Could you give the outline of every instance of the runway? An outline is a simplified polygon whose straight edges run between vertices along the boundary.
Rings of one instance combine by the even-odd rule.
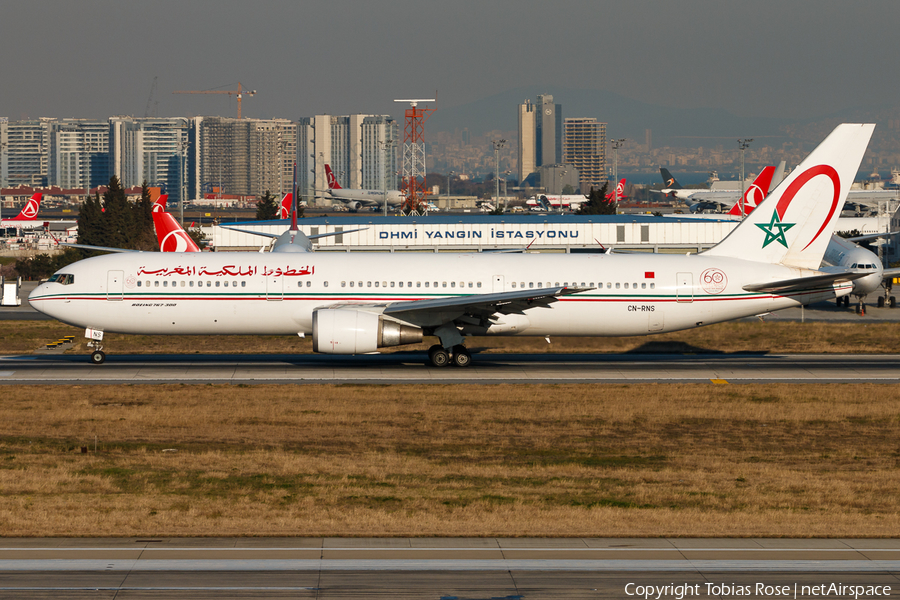
[[[758,383],[785,382],[812,383],[842,382],[863,383],[900,383],[900,355],[767,355],[747,353],[713,354],[477,354],[470,368],[434,368],[426,365],[425,353],[399,352],[394,354],[349,356],[305,355],[108,355],[105,365],[92,365],[87,355],[33,355],[0,357],[0,384],[135,384],[186,383],[299,384],[322,383],[385,384],[431,383],[436,384],[467,383],[489,384],[514,383]]]
[[[389,598],[494,599],[642,597],[638,586],[661,586],[660,598],[678,599],[672,584],[691,587],[690,598],[735,595],[736,588],[747,586],[753,597],[768,597],[767,588],[787,586],[784,596],[817,597],[811,586],[831,585],[862,586],[862,598],[884,598],[900,587],[900,540],[674,539],[380,538],[235,538],[193,539],[135,538],[127,539],[0,539],[0,598],[287,598]]]

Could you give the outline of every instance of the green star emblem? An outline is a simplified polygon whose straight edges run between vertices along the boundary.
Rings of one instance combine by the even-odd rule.
[[[769,224],[756,224],[756,226],[763,230],[766,235],[762,248],[764,248],[772,242],[777,241],[785,247],[788,247],[785,235],[786,231],[793,227],[797,223],[781,223],[778,217],[777,211],[773,211],[772,218]]]

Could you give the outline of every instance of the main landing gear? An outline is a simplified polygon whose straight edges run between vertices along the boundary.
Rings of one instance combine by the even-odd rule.
[[[428,352],[429,362],[431,366],[440,368],[451,364],[458,367],[466,367],[470,365],[472,361],[471,353],[462,345],[453,346],[449,351],[440,345],[433,345]]]

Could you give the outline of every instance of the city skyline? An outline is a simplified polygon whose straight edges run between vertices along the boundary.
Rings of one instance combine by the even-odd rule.
[[[460,107],[529,83],[557,95],[556,88],[607,90],[636,101],[677,109],[717,109],[742,117],[805,119],[860,107],[895,106],[899,84],[894,81],[893,23],[900,10],[895,2],[876,0],[850,4],[832,0],[815,3],[719,3],[695,0],[678,3],[650,0],[626,3],[564,0],[548,11],[543,3],[513,1],[430,3],[346,1],[322,4],[275,1],[249,5],[235,2],[161,0],[131,5],[104,0],[50,0],[7,5],[0,35],[2,56],[0,114],[14,120],[43,117],[104,118],[111,115],[158,116],[235,115],[233,95],[172,95],[175,90],[235,89],[237,80],[258,93],[242,102],[245,117],[297,119],[310,114],[388,114],[400,120],[403,108],[394,98],[438,96],[438,111]],[[597,118],[615,127],[614,115],[597,113],[564,115]]]

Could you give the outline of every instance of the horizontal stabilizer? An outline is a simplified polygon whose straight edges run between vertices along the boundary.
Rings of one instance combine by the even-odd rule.
[[[870,272],[845,272],[841,273],[834,273],[762,283],[758,284],[750,284],[743,286],[744,291],[755,292],[779,293],[802,291],[826,287],[838,282],[847,282],[867,276],[871,274]]]
[[[895,231],[891,232],[879,233],[859,236],[848,238],[844,238],[848,241],[856,243],[861,241],[865,241],[875,239],[884,238],[892,236],[897,235],[900,231]]]

